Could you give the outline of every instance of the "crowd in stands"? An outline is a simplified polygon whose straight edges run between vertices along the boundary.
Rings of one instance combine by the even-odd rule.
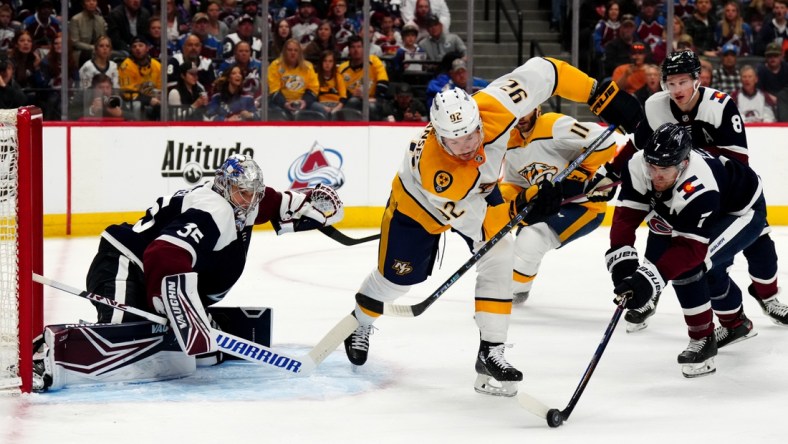
[[[458,87],[479,90],[488,84],[467,71],[465,42],[451,31],[451,14],[445,0],[371,0],[370,29],[363,29],[362,0],[269,0],[269,11],[261,11],[261,0],[167,0],[164,20],[157,0],[70,0],[67,18],[61,16],[61,2],[48,0],[0,0],[0,107],[9,108],[30,104],[42,107],[46,120],[108,118],[132,120],[160,120],[164,96],[169,120],[221,121],[258,120],[265,114],[269,120],[360,120],[366,101],[371,120],[426,121],[433,96],[442,89]],[[672,0],[581,0],[580,12],[581,68],[598,79],[613,78],[627,91],[643,101],[660,89],[659,65],[670,52],[681,49],[695,50],[704,60],[702,83],[732,95],[748,121],[788,121],[788,19],[788,0]],[[565,0],[553,0],[552,29],[563,28],[569,20],[559,20]],[[666,8],[673,4],[673,47],[667,47]],[[369,36],[368,89],[364,81],[364,39]],[[62,52],[66,52],[68,79],[62,79]],[[62,97],[67,97],[67,114],[62,116]],[[162,34],[168,57],[163,59]]]

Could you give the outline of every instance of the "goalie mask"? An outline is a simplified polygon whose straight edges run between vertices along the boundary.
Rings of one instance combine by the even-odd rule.
[[[478,106],[468,93],[460,88],[455,88],[438,93],[435,97],[430,112],[430,120],[440,144],[448,153],[463,160],[469,160],[473,158],[483,143],[483,128]]]
[[[247,215],[259,205],[265,195],[265,188],[262,171],[251,156],[236,154],[229,157],[216,172],[213,186],[213,190],[225,198],[233,208],[237,227],[239,231],[245,227]]]

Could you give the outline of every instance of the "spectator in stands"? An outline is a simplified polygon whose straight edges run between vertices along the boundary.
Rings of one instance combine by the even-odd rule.
[[[210,0],[205,11],[209,19],[208,28],[208,33],[219,42],[223,41],[225,37],[229,34],[229,28],[227,24],[219,19],[221,12],[221,5],[219,0]]]
[[[68,32],[74,48],[78,53],[78,61],[80,65],[92,58],[94,45],[99,37],[106,35],[106,24],[97,7],[97,0],[82,0],[82,11],[73,16],[68,23]]]
[[[636,38],[634,17],[630,15],[624,15],[622,18],[618,36],[606,45],[605,50],[604,77],[610,77],[617,66],[628,63],[631,59],[631,49],[633,43],[640,42]]]
[[[34,84],[38,90],[37,97],[37,102],[42,110],[45,120],[61,120],[61,98],[60,89],[63,85],[61,63],[63,47],[62,37],[62,33],[58,33],[55,37],[52,43],[51,48],[43,58],[39,69],[34,76]],[[66,71],[68,77],[65,83],[67,88],[71,89],[78,80],[78,71],[74,57],[66,57],[68,65]]]
[[[620,18],[620,6],[617,0],[611,0],[607,5],[604,19],[599,20],[594,30],[593,36],[595,55],[596,59],[601,59],[604,55],[604,49],[605,45],[617,37],[621,23]]]
[[[765,55],[765,50],[767,45],[773,42],[780,44],[784,42],[788,42],[788,20],[786,16],[788,13],[788,0],[775,0],[770,19],[765,21],[757,35],[755,46],[755,54],[760,55]]]
[[[49,0],[40,0],[37,5],[35,13],[27,18],[23,21],[23,28],[29,31],[33,39],[35,48],[42,47],[50,48],[57,33],[61,32],[61,24],[53,14],[54,3]]]
[[[354,36],[349,39],[348,51],[349,59],[340,65],[339,70],[347,87],[348,100],[346,107],[360,110],[363,105],[363,65],[364,55],[362,37]],[[388,88],[389,78],[384,64],[376,55],[369,55],[369,73],[370,85],[368,94],[370,109],[370,119],[377,120],[388,115]]]
[[[316,103],[319,90],[319,82],[312,64],[304,59],[301,44],[295,39],[291,39],[286,42],[281,55],[268,66],[269,107],[283,110],[292,117],[301,110],[308,109],[322,113],[323,107]]]
[[[758,84],[758,88],[763,90],[775,96],[788,87],[788,62],[783,60],[783,53],[778,43],[772,43],[766,46],[765,55],[765,61],[759,65],[757,70]]]
[[[718,48],[714,31],[716,26],[712,9],[712,0],[696,0],[695,5],[695,10],[690,18],[685,19],[685,32],[692,37],[696,52],[701,55],[712,56],[716,56]]]
[[[237,31],[228,35],[222,44],[222,58],[226,61],[233,63],[232,57],[234,50],[234,46],[241,41],[245,41],[251,45],[253,58],[260,60],[261,56],[263,41],[253,35],[254,29],[254,18],[245,14],[238,19]]]
[[[0,4],[0,52],[6,53],[11,48],[14,37],[21,27],[19,23],[13,20],[13,9],[7,4]]]
[[[193,16],[191,32],[183,35],[178,42],[176,50],[181,50],[186,39],[190,35],[195,35],[200,39],[201,45],[201,55],[206,58],[212,60],[218,59],[221,54],[221,45],[220,41],[216,39],[208,32],[209,22],[209,18],[207,14],[200,12]]]
[[[673,24],[673,43],[672,47],[668,52],[667,43],[667,29],[664,30],[661,38],[652,51],[651,60],[654,64],[661,65],[667,54],[678,50],[678,45],[680,40],[683,36],[690,37],[684,33],[685,26],[683,21],[678,17],[674,15]]]
[[[721,51],[722,57],[720,67],[714,70],[713,75],[713,82],[712,87],[731,95],[733,91],[741,88],[740,76],[740,72],[737,66],[737,57],[739,53],[739,47],[730,42],[722,47]]]
[[[745,23],[740,13],[740,6],[737,0],[728,0],[725,4],[722,18],[715,29],[715,37],[718,47],[721,48],[728,44],[732,44],[738,47],[738,55],[746,56],[751,53],[753,38],[752,30],[749,24]]]
[[[660,16],[657,11],[657,0],[643,0],[641,6],[640,14],[635,19],[635,31],[639,40],[649,46],[649,50],[653,52],[654,48],[662,38],[666,24],[664,17]]]
[[[451,22],[451,17],[450,10],[445,0],[402,0],[400,11],[403,23],[414,21],[419,22],[415,19],[422,13],[422,17],[426,17],[430,14],[436,15],[443,25],[445,31],[449,33]]]
[[[422,102],[414,99],[411,87],[406,83],[401,83],[395,88],[394,102],[393,100],[391,118],[388,120],[393,120],[399,122],[427,122],[429,115],[425,106]]]
[[[394,19],[392,15],[387,14],[380,17],[380,24],[377,31],[373,36],[373,42],[381,47],[385,56],[394,56],[399,48],[402,44],[402,38],[400,32],[394,28]]]
[[[319,26],[316,32],[315,38],[308,44],[304,48],[304,58],[311,62],[316,67],[320,65],[320,61],[323,52],[327,50],[335,52],[335,60],[338,60],[338,54],[336,40],[330,21],[324,20]]]
[[[460,37],[454,34],[444,31],[443,26],[438,17],[434,15],[428,19],[428,30],[429,36],[419,41],[419,45],[426,52],[428,60],[439,61],[448,53],[453,52],[459,52],[464,56],[466,52],[466,46]]]
[[[394,29],[400,29],[404,26],[405,22],[402,18],[401,13],[401,1],[399,0],[394,1],[388,0],[371,0],[371,6],[372,14],[371,19],[371,23],[375,24],[379,24],[382,17],[385,16],[392,16]]]
[[[240,9],[237,5],[237,0],[221,0],[221,11],[219,15],[219,20],[223,21],[228,28],[230,34],[236,31],[233,27],[236,25],[237,20],[242,14]]]
[[[287,20],[290,25],[293,37],[302,44],[306,44],[313,39],[321,20],[317,17],[315,7],[311,0],[299,0],[296,14],[287,18]]]
[[[606,0],[583,0],[580,5],[579,18],[579,67],[590,72],[598,72],[600,69],[601,60],[595,56],[593,44],[593,35],[597,25],[600,21],[605,20],[607,7]],[[562,48],[566,51],[571,51],[571,39],[573,33],[570,26],[562,35]],[[573,12],[570,10],[570,15],[567,20],[571,24]],[[623,17],[621,13],[618,16]]]
[[[422,63],[408,63],[414,61],[421,62],[427,60],[427,54],[416,42],[418,34],[418,27],[412,23],[408,23],[404,25],[401,33],[403,41],[392,61],[391,70],[399,80],[404,72],[423,72],[427,71]]]
[[[186,64],[190,66],[197,67],[199,81],[210,95],[213,92],[211,88],[216,78],[212,60],[201,55],[202,53],[202,44],[200,38],[194,34],[189,34],[184,41],[182,51],[171,56],[168,61],[168,73],[179,73],[179,65]],[[175,87],[177,82],[177,76],[172,76],[173,78],[168,79],[168,89]]]
[[[289,22],[285,19],[280,19],[274,26],[272,37],[269,42],[269,59],[274,59],[280,55],[284,47],[284,43],[288,40],[293,37],[292,34]]]
[[[235,47],[234,58],[235,62],[231,65],[224,61],[218,70],[219,76],[232,66],[237,66],[241,69],[243,77],[243,93],[249,95],[257,99],[262,93],[260,86],[260,78],[262,70],[262,65],[260,61],[256,60],[251,57],[251,46],[246,42],[239,42]]]
[[[455,52],[447,55],[442,65],[449,60],[451,60],[447,74],[440,74],[428,83],[426,92],[427,98],[427,107],[431,108],[434,97],[439,92],[456,88],[462,89],[468,91],[468,85],[469,75],[465,60],[460,54]],[[473,77],[472,80],[471,92],[475,92],[480,90],[489,85],[487,81],[478,77]]]
[[[775,110],[777,103],[775,97],[756,88],[758,80],[756,71],[751,65],[745,65],[740,69],[741,77],[741,88],[732,92],[731,96],[737,105],[740,113],[746,123],[772,123],[776,121],[775,114]]]
[[[403,20],[405,24],[412,23],[417,26],[419,32],[417,38],[418,41],[429,36],[428,30],[427,30],[430,17],[433,15],[430,9],[430,0],[417,0],[415,6],[413,17],[406,19],[403,14]]]
[[[149,55],[153,58],[160,61],[161,53],[161,39],[162,27],[160,18],[157,16],[153,16],[148,22],[148,29],[144,38],[148,44],[149,48]],[[168,54],[173,54],[175,51],[175,44],[172,40],[167,40],[167,44]]]
[[[706,66],[702,64],[699,76],[700,86],[707,87],[711,87],[713,80],[713,68],[710,66]]]
[[[188,34],[190,27],[190,21],[187,14],[182,9],[177,7],[174,0],[166,0],[166,35],[168,41],[176,45],[182,35]],[[156,17],[160,17],[157,13]]]
[[[336,63],[336,52],[331,50],[326,50],[321,53],[319,58],[317,75],[319,83],[318,104],[323,108],[323,112],[327,115],[332,115],[342,109],[347,100],[347,88],[341,75],[339,75],[338,67]]]
[[[123,4],[121,4],[112,9],[107,19],[108,33],[111,39],[113,48],[118,51],[128,54],[130,50],[132,39],[135,37],[144,37],[149,27],[150,13],[145,8],[141,8],[141,0],[123,0]]]
[[[616,82],[620,88],[630,94],[634,94],[638,90],[642,88],[646,83],[646,72],[645,68],[646,50],[646,45],[641,42],[636,42],[632,44],[630,54],[630,63],[620,65],[612,72],[612,80]]]
[[[111,41],[107,35],[98,37],[94,46],[93,55],[92,59],[85,62],[79,69],[79,76],[81,88],[85,89],[89,88],[95,75],[98,74],[105,74],[110,78],[113,88],[119,88],[118,68],[116,63],[110,59],[112,50]]]
[[[131,39],[130,56],[123,61],[118,68],[119,80],[122,96],[125,101],[140,101],[145,110],[146,117],[151,120],[157,120],[160,112],[160,103],[159,94],[162,88],[161,79],[161,65],[159,61],[150,57],[148,44],[142,37],[138,36]]]
[[[123,112],[122,103],[122,99],[118,96],[113,94],[112,80],[106,75],[98,72],[90,81],[89,87],[84,94],[77,94],[71,107],[71,118],[75,120],[81,117],[102,118],[109,117],[118,118],[125,117]]]
[[[243,79],[243,75],[239,67],[233,66],[225,71],[216,81],[213,88],[216,92],[212,97],[206,111],[206,119],[216,121],[249,121],[258,119],[253,97],[249,95],[244,94],[242,85]]]
[[[208,94],[198,79],[198,68],[189,64],[180,64],[178,72],[178,77],[176,87],[171,90],[168,95],[168,103],[171,108],[175,110],[172,115],[178,120],[202,121],[209,102]]]
[[[347,46],[348,38],[359,33],[361,26],[359,22],[348,16],[346,0],[332,0],[328,19],[331,24],[333,33],[336,40],[337,48],[340,52]]]
[[[744,6],[742,13],[744,20],[744,22],[750,24],[754,36],[758,34],[762,28],[763,24],[771,19],[774,5],[774,0],[750,0],[742,2]]]
[[[369,53],[378,57],[383,57],[383,51],[381,47],[372,41],[370,41],[369,46]],[[363,27],[356,36],[363,38],[367,35],[373,36],[376,32],[374,26],[370,25],[367,33],[365,33]],[[348,52],[348,48],[346,45],[341,51],[340,58],[346,59],[349,57]]]
[[[14,65],[12,59],[3,54],[0,54],[0,109],[8,109],[17,108],[28,104],[28,97],[14,79]]]
[[[695,11],[696,7],[696,0],[672,0],[671,3],[673,3],[674,11],[674,17],[677,17],[684,21],[692,17]],[[663,16],[667,17],[666,12]]]
[[[258,4],[262,2],[259,0],[243,0],[242,5],[242,15],[247,15],[253,18],[253,35],[262,40],[264,19],[262,15],[258,11]],[[231,31],[237,31],[238,21],[231,27]]]
[[[29,102],[33,102],[33,95],[30,89],[34,87],[33,81],[33,77],[40,68],[41,60],[37,52],[33,51],[33,40],[29,31],[25,30],[21,30],[14,39],[10,56],[14,66],[14,79],[16,83],[30,98]]]
[[[635,97],[641,102],[641,105],[645,107],[646,100],[653,94],[662,90],[661,85],[661,78],[659,65],[651,64],[647,64],[645,67],[646,80],[645,85],[634,93]]]

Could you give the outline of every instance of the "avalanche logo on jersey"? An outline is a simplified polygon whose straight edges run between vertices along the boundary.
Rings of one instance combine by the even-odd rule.
[[[712,94],[709,100],[713,101],[716,100],[720,103],[723,103],[725,99],[727,96],[726,94],[720,91],[717,91],[713,94]]]
[[[392,268],[396,273],[397,275],[402,276],[410,273],[413,271],[413,267],[407,262],[398,260],[395,260],[394,265],[393,263]]]
[[[534,162],[521,169],[518,173],[530,184],[535,184],[540,180],[551,180],[558,172],[558,168],[552,165],[540,162]]]
[[[323,184],[333,188],[338,189],[344,185],[345,179],[344,173],[341,169],[343,164],[343,157],[339,151],[333,149],[325,148],[315,140],[310,151],[297,158],[291,165],[288,172],[288,179],[291,183],[290,189],[300,189],[308,187],[313,187],[319,184]]]
[[[438,170],[434,177],[434,188],[436,192],[441,193],[449,188],[453,182],[453,178],[450,173],[446,172],[447,171]]]
[[[685,200],[689,200],[692,195],[698,191],[700,191],[705,188],[703,184],[695,184],[698,180],[697,176],[692,176],[683,182],[678,188],[678,194]]]

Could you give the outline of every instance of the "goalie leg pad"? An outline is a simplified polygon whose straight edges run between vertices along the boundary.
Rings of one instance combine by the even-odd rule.
[[[195,359],[182,353],[174,334],[168,327],[146,321],[121,324],[68,324],[47,326],[44,333],[47,349],[45,359],[46,373],[53,378],[49,390],[55,390],[74,385],[97,384],[115,382],[150,382],[185,377],[193,374],[196,369]]]
[[[184,352],[191,356],[211,352],[217,348],[211,338],[210,321],[201,302],[197,289],[197,273],[189,272],[165,277],[162,281],[162,301],[166,315],[169,320],[179,344]]]
[[[207,311],[212,320],[212,325],[223,332],[231,334],[261,345],[267,347],[271,347],[272,325],[272,309],[268,307],[221,307],[209,306]],[[224,360],[234,360],[241,359],[231,355],[225,355],[217,359],[218,363]]]

